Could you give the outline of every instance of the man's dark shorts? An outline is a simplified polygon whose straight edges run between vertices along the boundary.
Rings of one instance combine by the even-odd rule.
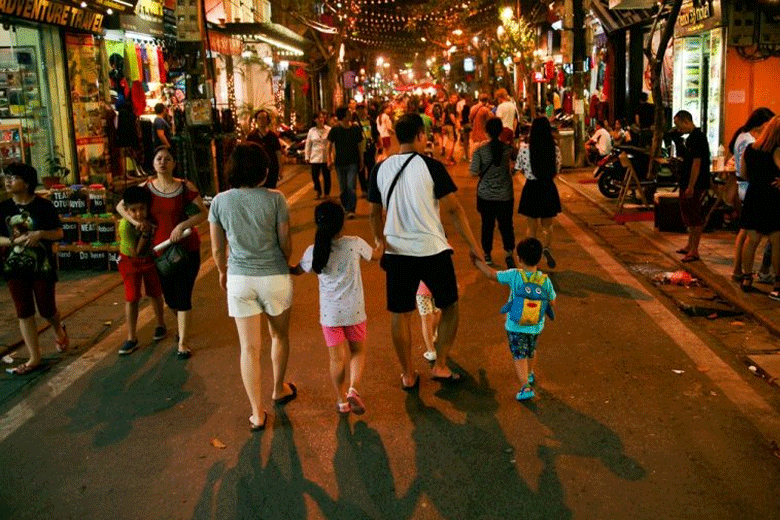
[[[447,250],[436,255],[424,257],[418,257],[390,254],[385,254],[384,265],[386,276],[387,309],[393,313],[404,313],[416,310],[416,295],[420,280],[424,282],[431,292],[437,307],[443,309],[458,301],[457,284],[454,267],[452,261],[452,250]]]
[[[683,190],[680,190],[679,201],[682,219],[685,226],[689,228],[694,227],[700,227],[704,225],[702,202],[705,194],[705,190],[698,189],[694,189],[694,194],[690,197],[684,196]]]

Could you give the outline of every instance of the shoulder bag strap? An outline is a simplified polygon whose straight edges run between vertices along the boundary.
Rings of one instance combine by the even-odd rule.
[[[389,204],[391,196],[397,183],[399,179],[401,174],[409,163],[417,154],[415,151],[410,156],[404,163],[395,176],[388,190],[388,193],[386,198],[385,209],[389,208]]]

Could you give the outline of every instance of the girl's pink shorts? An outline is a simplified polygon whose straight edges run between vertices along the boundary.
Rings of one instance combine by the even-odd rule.
[[[365,340],[367,327],[366,326],[366,320],[361,323],[348,326],[335,326],[337,327],[322,326],[322,328],[327,347],[333,347],[346,340],[355,342]]]

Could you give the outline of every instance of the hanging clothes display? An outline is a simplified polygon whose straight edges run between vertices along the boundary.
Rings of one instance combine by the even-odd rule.
[[[167,74],[165,66],[165,62],[162,47],[157,46],[157,53],[158,67],[160,79],[160,83],[167,83]]]
[[[156,83],[160,83],[159,70],[157,60],[157,50],[156,46],[147,43],[146,48],[146,56],[147,56],[150,81]]]
[[[139,62],[136,56],[136,47],[134,41],[127,41],[125,44],[125,68],[128,79],[131,83],[141,79],[139,68]]]

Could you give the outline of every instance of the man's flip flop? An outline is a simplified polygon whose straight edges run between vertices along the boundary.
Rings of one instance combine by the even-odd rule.
[[[250,431],[252,432],[256,432],[264,430],[268,420],[268,415],[266,411],[263,412],[264,418],[264,420],[262,424],[257,424],[252,421],[252,417],[251,415],[249,419],[250,425]]]
[[[696,255],[694,255],[686,254],[680,261],[684,263],[694,262],[695,261],[699,261],[700,257]]]
[[[420,381],[420,377],[419,374],[415,374],[415,380],[413,384],[409,386],[404,385],[403,379],[403,375],[401,379],[402,384],[401,386],[402,390],[407,391],[411,391],[417,389],[419,386]]]
[[[463,377],[459,374],[453,372],[448,376],[432,376],[432,379],[441,383],[458,383],[462,381]]]
[[[676,249],[676,253],[680,254],[687,255],[689,251],[685,248],[681,248],[677,250]]]
[[[297,397],[297,389],[294,383],[288,381],[287,385],[291,388],[291,394],[290,394],[278,399],[274,399],[274,404],[277,406],[281,406],[286,404],[293,400]]]
[[[42,368],[40,364],[32,366],[25,364],[20,364],[15,367],[11,368],[7,368],[6,371],[8,374],[20,376],[29,374]]]

